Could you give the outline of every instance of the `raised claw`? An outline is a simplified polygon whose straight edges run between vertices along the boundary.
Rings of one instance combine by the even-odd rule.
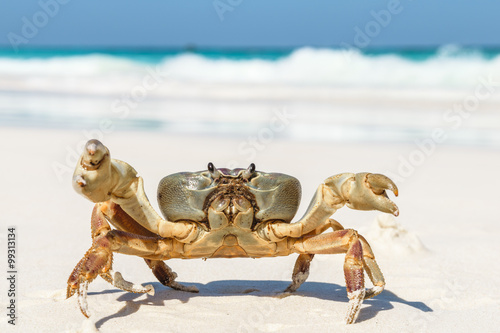
[[[88,141],[85,146],[82,156],[82,165],[85,169],[90,170],[94,170],[98,168],[100,164],[106,156],[109,156],[109,150],[99,141],[94,139]]]
[[[398,189],[395,183],[389,178],[384,175],[380,174],[372,174],[370,173],[366,175],[366,182],[367,184],[372,190],[375,194],[383,194],[385,190],[392,190],[396,197],[399,194]]]
[[[348,199],[346,203],[348,207],[361,210],[377,210],[397,216],[399,215],[399,210],[396,204],[389,199],[385,190],[387,189],[393,191],[397,196],[398,192],[397,186],[386,176],[378,174],[362,173],[357,173],[354,180],[350,185]]]

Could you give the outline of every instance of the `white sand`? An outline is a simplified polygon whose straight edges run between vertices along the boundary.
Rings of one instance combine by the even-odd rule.
[[[154,283],[156,296],[130,294],[116,289],[99,278],[90,285],[88,300],[91,318],[85,319],[78,309],[75,297],[65,300],[66,281],[74,266],[91,244],[89,222],[92,204],[72,191],[70,172],[63,173],[61,182],[53,169],[54,163],[66,164],[67,148],[74,149],[85,137],[81,131],[11,129],[0,128],[1,169],[0,179],[2,271],[6,272],[6,230],[9,225],[17,226],[18,271],[17,298],[18,315],[16,328],[7,325],[6,308],[7,281],[2,277],[0,285],[2,316],[0,331],[13,332],[353,332],[499,332],[500,302],[500,222],[498,217],[500,154],[498,150],[441,146],[408,176],[399,178],[400,196],[395,199],[400,209],[400,217],[393,221],[377,212],[360,212],[344,208],[333,216],[346,226],[360,230],[372,245],[387,282],[387,289],[380,295],[364,303],[357,324],[347,327],[343,324],[347,303],[342,267],[343,255],[317,255],[312,264],[309,280],[292,296],[281,298],[274,296],[288,285],[295,257],[258,259],[174,260],[168,263],[179,275],[178,282],[196,285],[200,290],[199,295],[175,291],[161,285],[140,258],[116,255],[114,267],[129,280],[141,284]],[[277,171],[291,174],[302,180],[303,200],[298,216],[303,213],[316,187],[327,177],[336,173],[370,171],[397,175],[399,156],[408,156],[416,147],[412,145],[362,145],[331,143],[300,143],[275,140],[255,157],[258,170]],[[220,167],[235,159],[246,167],[249,163],[236,152],[240,139],[171,136],[160,133],[131,133],[115,132],[106,136],[104,142],[110,149],[113,157],[129,162],[145,179],[146,191],[156,207],[155,196],[157,182],[165,175],[180,171],[195,171],[204,169],[209,161]]]

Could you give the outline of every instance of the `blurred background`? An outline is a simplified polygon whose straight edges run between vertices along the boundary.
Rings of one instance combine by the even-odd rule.
[[[101,138],[108,132],[131,130],[159,131],[184,135],[203,135],[246,138],[253,135],[257,141],[239,149],[255,150],[267,140],[277,138],[304,141],[411,143],[429,139],[441,144],[500,147],[500,40],[499,3],[490,1],[479,4],[471,0],[457,1],[396,0],[363,2],[230,0],[196,1],[111,1],[31,0],[21,1],[7,0],[2,2],[0,14],[0,128],[40,128],[84,129]],[[439,142],[431,136],[437,130],[444,134]]]

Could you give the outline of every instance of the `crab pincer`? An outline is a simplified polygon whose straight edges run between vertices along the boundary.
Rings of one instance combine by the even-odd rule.
[[[364,173],[358,173],[353,175],[351,181],[344,183],[342,190],[342,193],[346,200],[346,205],[347,207],[359,210],[377,210],[397,216],[399,215],[399,210],[395,203],[390,200],[387,194],[386,190],[391,190],[397,197],[399,193],[397,186],[392,180],[385,176],[380,174]]]

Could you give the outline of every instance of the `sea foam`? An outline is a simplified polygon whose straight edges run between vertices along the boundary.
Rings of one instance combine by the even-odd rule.
[[[478,77],[491,75],[500,77],[500,56],[486,57],[480,52],[460,52],[452,48],[447,47],[422,60],[413,60],[409,57],[396,53],[367,54],[352,50],[301,48],[274,60],[265,59],[258,56],[247,58],[235,59],[222,56],[215,58],[195,53],[182,53],[167,56],[154,63],[142,61],[132,57],[106,54],[94,54],[45,58],[0,58],[0,75],[15,76],[84,77],[92,77],[103,79],[111,77],[127,77],[139,75],[148,67],[154,67],[168,74],[169,80],[194,82],[295,85],[314,85],[344,87],[431,88],[467,88],[477,83]]]

